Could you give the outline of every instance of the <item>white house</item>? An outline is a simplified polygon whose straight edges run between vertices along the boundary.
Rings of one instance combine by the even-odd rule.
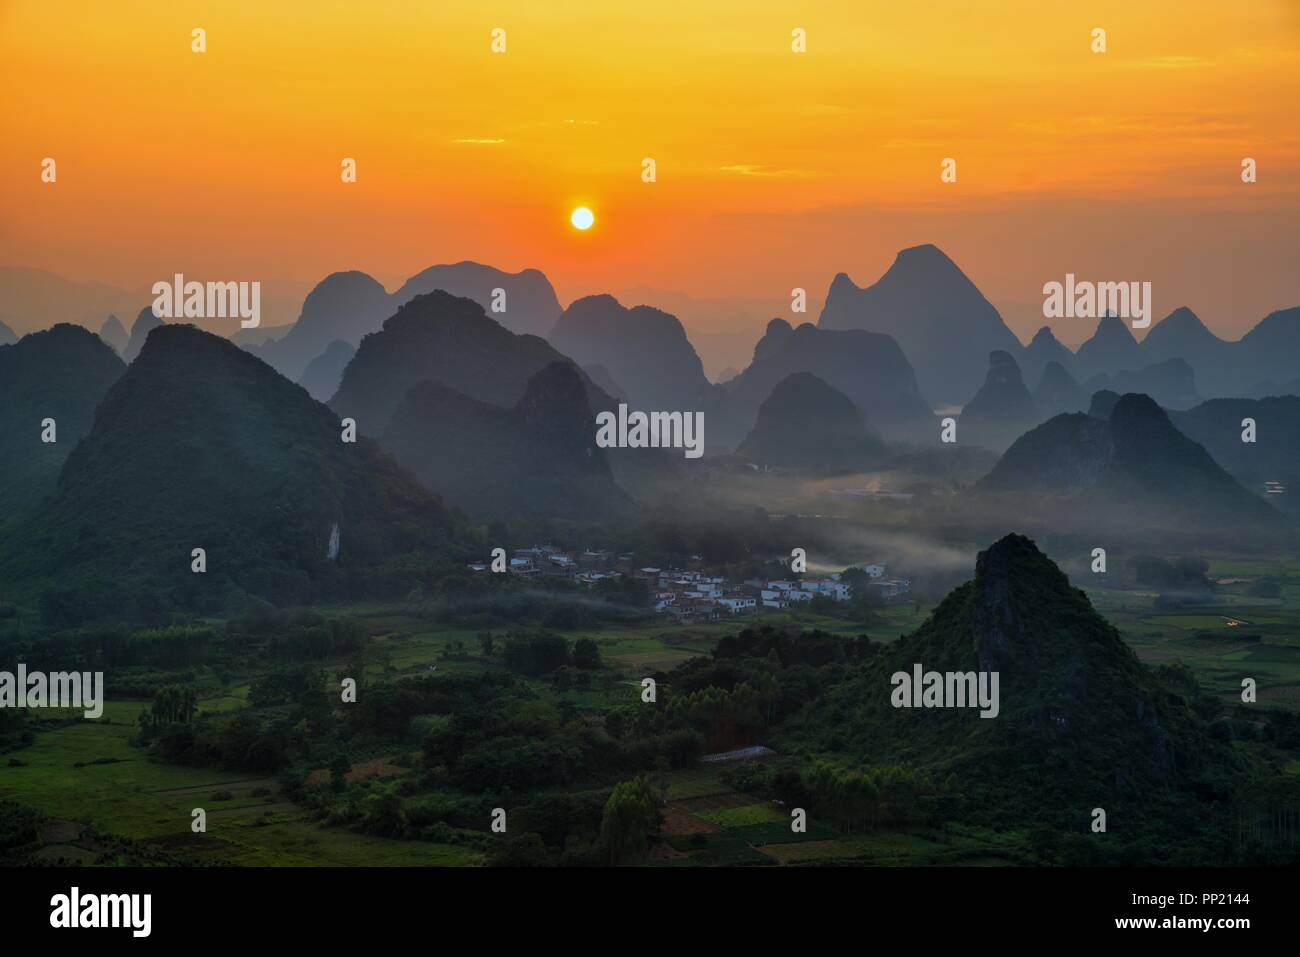
[[[870,583],[870,587],[878,589],[882,597],[886,600],[892,600],[910,593],[910,579],[886,579],[881,581],[874,581]]]
[[[837,601],[848,601],[851,591],[848,585],[831,579],[813,580],[814,581],[805,580],[803,584],[805,590],[812,591]]]
[[[753,597],[737,596],[729,596],[718,599],[718,604],[723,607],[727,608],[731,613],[735,614],[748,613],[756,610],[756,601]]]
[[[524,558],[511,558],[509,569],[510,573],[526,576],[537,576],[541,570],[537,568],[530,559]]]

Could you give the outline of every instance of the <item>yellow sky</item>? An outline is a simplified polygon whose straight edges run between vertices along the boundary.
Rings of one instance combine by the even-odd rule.
[[[141,290],[179,270],[196,278],[316,280],[334,269],[361,268],[390,283],[433,263],[471,258],[514,270],[532,265],[547,271],[564,301],[582,293],[646,285],[704,296],[770,297],[778,315],[797,284],[819,299],[835,271],[869,283],[904,245],[936,241],[998,305],[1041,302],[1041,284],[1066,272],[1155,282],[1157,313],[1188,303],[1222,334],[1236,335],[1270,309],[1300,304],[1300,2],[1185,0],[820,2],[358,2],[88,3],[0,0],[0,261]],[[568,226],[568,210],[582,203],[596,211],[597,225],[585,235]],[[1259,183],[1239,182],[1244,156],[1258,159]],[[340,182],[341,158],[357,159],[358,183]],[[939,162],[956,158],[957,183],[940,183]],[[56,158],[58,183],[40,182],[40,161]],[[191,28],[207,30],[207,53],[191,53]],[[1107,30],[1107,53],[1090,52],[1092,28]],[[658,182],[641,182],[642,158],[656,159]],[[506,29],[506,53],[490,52],[492,28]],[[807,53],[791,52],[791,30],[807,30]]]

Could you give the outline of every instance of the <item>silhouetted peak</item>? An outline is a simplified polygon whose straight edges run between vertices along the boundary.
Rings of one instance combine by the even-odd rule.
[[[1184,324],[1198,326],[1204,329],[1204,324],[1196,314],[1188,307],[1184,306],[1180,306],[1168,315],[1160,324],[1162,325],[1166,323],[1177,324]]]
[[[570,361],[558,360],[547,365],[529,378],[524,394],[517,407],[526,422],[534,424],[540,421],[552,422],[567,416],[572,421],[583,422],[591,416],[586,387],[579,370]]]
[[[481,305],[471,299],[453,295],[442,290],[435,290],[429,293],[415,296],[399,308],[395,314],[384,321],[382,328],[384,332],[401,332],[435,323],[451,325],[466,324],[487,321],[489,318]]]
[[[950,271],[964,276],[954,262],[936,245],[927,243],[900,250],[895,259],[894,268],[910,271],[924,271],[930,273],[937,271]]]
[[[990,353],[989,359],[990,363],[990,372],[997,371],[1004,373],[1014,371],[1016,375],[1019,375],[1019,368],[1014,358],[1007,352],[1000,350],[995,350]]]
[[[856,285],[847,274],[839,271],[833,279],[828,292],[828,299],[841,294],[858,290]]]
[[[616,297],[607,293],[602,293],[585,296],[575,300],[566,308],[566,312],[575,315],[583,316],[591,314],[605,314],[611,311],[621,311],[625,308]]]
[[[1022,534],[1010,533],[977,554],[975,579],[986,595],[995,594],[1015,576],[1023,581],[1027,576],[1043,575],[1058,583],[1066,583],[1066,578],[1054,562],[1038,549],[1033,540]]]
[[[1125,320],[1113,314],[1107,314],[1100,319],[1092,338],[1097,340],[1106,339],[1115,339],[1120,338],[1136,342]]]
[[[1077,381],[1060,362],[1051,359],[1044,368],[1042,383],[1050,385],[1066,385],[1073,386],[1077,385]]]
[[[1114,404],[1108,417],[1113,429],[1130,428],[1134,426],[1154,424],[1172,427],[1167,414],[1149,395],[1138,393],[1126,393],[1118,398]]]
[[[1088,415],[1096,418],[1109,419],[1111,413],[1120,396],[1115,391],[1103,389],[1095,392],[1092,396],[1088,411]]]
[[[132,328],[133,332],[136,325],[144,322],[146,329],[151,328],[156,325],[160,325],[164,323],[163,318],[158,316],[154,313],[152,304],[140,310],[137,314]]]

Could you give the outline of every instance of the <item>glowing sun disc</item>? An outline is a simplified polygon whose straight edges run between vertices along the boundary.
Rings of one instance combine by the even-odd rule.
[[[585,230],[591,227],[594,222],[594,215],[591,210],[586,207],[578,207],[572,211],[570,218],[572,225],[579,230]]]

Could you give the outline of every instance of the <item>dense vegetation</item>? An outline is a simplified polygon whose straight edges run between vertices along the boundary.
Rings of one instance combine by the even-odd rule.
[[[305,392],[229,342],[187,325],[155,329],[141,354],[103,399],[91,431],[67,459],[54,496],[40,509],[14,524],[0,544],[0,577],[17,589],[50,589],[50,603],[64,607],[66,621],[89,620],[127,594],[146,605],[176,606],[213,613],[237,612],[251,595],[283,604],[350,596],[401,597],[435,566],[467,551],[469,537],[453,515],[369,441],[343,442],[340,422]],[[206,551],[206,572],[192,571],[195,547]],[[337,559],[328,557],[334,526],[340,533]]]
[[[1112,864],[1277,862],[1294,854],[1292,810],[1300,800],[1295,778],[1276,769],[1300,756],[1300,720],[1290,712],[1233,707],[1203,692],[1185,667],[1144,667],[1081,593],[1026,539],[1011,536],[981,556],[975,579],[951,593],[918,631],[892,644],[818,630],[763,627],[728,629],[706,653],[649,674],[658,684],[655,702],[643,701],[641,686],[610,666],[599,642],[530,620],[444,644],[434,671],[393,668],[386,642],[353,617],[256,609],[222,622],[192,621],[154,628],[12,629],[0,645],[0,667],[37,659],[50,668],[105,669],[113,676],[112,696],[139,700],[135,745],[154,762],[275,776],[280,792],[324,828],[458,849],[498,864],[601,864],[646,861],[668,845],[703,862],[755,862],[723,832],[664,836],[663,796],[708,753],[765,743],[780,755],[728,765],[721,775],[753,807],[715,813],[756,817],[738,832],[767,841],[790,829],[773,821],[794,807],[806,810],[821,841],[905,832],[942,845],[974,830],[1012,835],[1003,859],[1023,863]],[[993,668],[1001,673],[1001,714],[991,722],[961,709],[901,710],[889,707],[890,674],[916,662],[936,670]],[[11,714],[0,730],[4,748],[18,755],[50,723]],[[198,706],[199,699],[244,684],[243,707],[215,711]],[[31,816],[11,808],[5,820],[14,845],[29,846]],[[1110,826],[1103,842],[1088,833],[1089,813],[1105,807]],[[491,829],[498,809],[509,819],[504,835]],[[349,677],[358,683],[355,704],[342,692]]]

